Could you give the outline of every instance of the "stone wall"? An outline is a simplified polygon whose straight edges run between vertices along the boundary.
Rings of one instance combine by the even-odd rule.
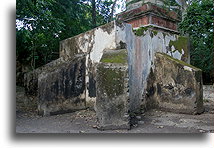
[[[117,30],[116,35],[116,42],[122,43],[126,49],[128,53],[127,61],[128,63],[128,87],[129,98],[128,105],[129,106],[124,108],[125,111],[128,107],[128,114],[126,113],[129,119],[129,126],[136,123],[136,117],[141,113],[141,109],[145,107],[146,96],[147,92],[147,87],[150,83],[148,82],[149,76],[151,73],[151,69],[155,67],[155,53],[159,52],[164,53],[177,59],[189,62],[188,39],[175,34],[172,34],[168,32],[159,31],[152,28],[143,27],[133,31],[131,25],[125,24],[121,24],[116,26]],[[115,117],[122,120],[118,121],[117,128],[124,127],[119,125],[124,120],[120,119],[124,116],[118,116],[121,112],[117,110],[113,110],[116,112],[113,115],[110,110],[115,107],[118,102],[113,98],[117,97],[121,99],[119,96],[107,96],[100,90],[105,90],[104,85],[110,85],[110,88],[117,89],[117,85],[113,86],[106,81],[105,84],[99,79],[103,74],[99,73],[100,69],[98,69],[97,80],[96,79],[97,87],[96,87],[98,95],[96,99],[99,103],[95,105],[100,107],[97,108],[98,119],[101,119],[100,124],[102,128],[110,129],[111,126],[116,124],[113,119]],[[114,57],[113,53],[109,54],[104,54],[100,62],[99,67],[105,61],[112,63],[113,67],[115,67],[114,64],[119,64],[115,60],[109,59],[104,59],[110,55]],[[106,68],[106,71],[111,71],[112,67],[110,66]],[[126,96],[126,93],[122,94]],[[104,98],[100,96],[105,96]],[[109,115],[111,115],[112,119],[111,118]],[[123,113],[125,114],[124,110]],[[113,89],[112,92],[113,95]]]
[[[53,61],[45,65],[34,70],[29,72],[24,75],[24,83],[25,91],[26,95],[31,96],[37,96],[38,94],[38,78],[39,74],[40,74],[45,71],[47,71],[51,69],[60,64],[66,62],[61,58],[58,59]]]
[[[147,108],[155,108],[157,107],[164,110],[176,112],[181,113],[196,114],[204,112],[203,103],[203,96],[202,79],[201,70],[186,63],[182,61],[172,58],[172,57],[162,53],[155,53],[155,67],[151,71],[149,76],[147,89],[146,102]]]
[[[151,28],[143,27],[138,29],[133,32],[129,30],[126,30],[126,41],[128,53],[129,76],[129,82],[130,96],[134,97],[130,102],[131,108],[135,111],[139,111],[144,105],[145,98],[148,81],[148,77],[150,73],[150,69],[154,67],[154,63],[155,53],[158,52],[164,53],[177,59],[182,61],[189,62],[188,39],[175,34],[173,34],[161,31],[154,30]]]
[[[114,59],[104,57],[108,56],[107,51],[112,51],[111,55],[112,57],[113,51],[124,51],[121,49],[127,50],[127,60],[128,70],[127,68],[129,79],[128,78],[129,92],[129,108],[130,114],[138,114],[143,106],[145,106],[145,96],[147,93],[147,86],[151,68],[155,67],[154,61],[156,52],[164,53],[177,59],[189,62],[188,39],[172,33],[158,30],[148,27],[142,27],[133,31],[131,24],[121,23],[115,21],[99,27],[71,38],[69,38],[60,42],[60,58],[26,75],[26,88],[28,92],[34,91],[33,95],[38,95],[39,108],[40,112],[47,115],[53,113],[63,112],[88,107],[93,108],[97,98],[97,95],[100,89],[97,83],[97,66],[105,62],[109,63],[113,60],[113,66],[118,64]],[[65,73],[71,73],[72,69],[72,63],[78,65],[85,65],[81,75],[81,91],[75,96],[71,96],[75,94],[74,89],[76,89],[74,86],[70,88],[69,83],[74,84],[76,80],[71,77],[66,75]],[[84,62],[80,62],[80,58],[84,58]],[[75,104],[75,97],[76,99],[80,103]],[[110,71],[112,68],[110,65],[109,67]],[[39,86],[39,95],[37,92]],[[58,85],[58,89],[56,89],[56,85]],[[63,87],[63,89],[59,87],[59,85]],[[67,89],[69,89],[69,95],[68,93]],[[70,103],[66,101],[71,100]]]
[[[120,48],[120,43],[116,43],[116,26],[115,22],[112,22],[94,29],[71,38],[69,38],[60,42],[60,57],[64,59],[65,60],[71,59],[75,54],[85,54],[86,56],[86,75],[85,82],[86,103],[87,107],[93,108],[96,100],[96,79],[95,81],[96,73],[96,67],[97,65],[100,61],[102,56],[105,49],[115,49]]]
[[[96,110],[97,118],[98,116],[99,129],[103,130],[106,129],[129,129],[130,127],[129,111],[130,109],[129,102],[130,98],[129,94],[128,81],[129,80],[128,75],[127,54],[127,50],[125,49],[121,49],[123,50],[108,50],[104,53],[100,63],[98,65],[97,70],[96,85],[97,89]]]
[[[50,70],[45,71],[40,74],[39,73],[38,80],[38,109],[40,114],[45,115],[56,114],[60,113],[73,111],[86,108],[85,101],[85,68],[86,70],[85,63],[85,57],[86,56],[83,55],[76,57],[71,60],[70,61],[56,66]]]

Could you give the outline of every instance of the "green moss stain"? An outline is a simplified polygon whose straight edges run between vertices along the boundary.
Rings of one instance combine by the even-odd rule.
[[[198,68],[185,62],[174,58],[164,53],[156,53],[159,54],[167,58],[168,59],[169,59],[175,62],[184,66],[187,66],[193,69],[201,71],[202,70]]]
[[[184,51],[184,53],[187,53],[188,49],[188,38],[187,37],[179,36],[177,40],[173,41],[171,40],[169,43],[169,45],[170,49],[173,45],[174,46],[176,50],[175,51],[177,50],[178,51],[181,53],[182,53],[182,48]]]
[[[154,35],[155,37],[158,33],[158,31],[154,30],[152,32]]]
[[[126,64],[127,62],[127,52],[124,48],[124,50],[120,50],[120,51],[117,50],[113,52],[108,53],[104,53],[102,58],[101,61],[103,63],[115,63]]]
[[[141,27],[137,29],[133,30],[134,34],[137,36],[145,36],[145,32],[148,30],[150,30],[150,35],[152,38],[158,34],[158,31],[156,30],[151,29],[154,27],[150,26],[147,26],[145,27]]]
[[[123,94],[124,86],[124,81],[123,81],[125,76],[125,72],[123,71],[118,70],[120,69],[115,69],[107,68],[102,65],[101,64],[98,68],[99,80],[101,85],[98,87],[102,87],[102,91],[107,94],[108,97],[112,98],[121,94]]]
[[[152,38],[158,34],[158,31],[154,30],[151,30],[150,36],[152,37]]]
[[[146,31],[151,27],[148,26],[146,27],[141,27],[135,30],[133,30],[134,34],[137,36],[144,36]]]
[[[163,32],[162,33],[164,37],[164,40],[166,36],[170,36],[168,35],[170,34]]]

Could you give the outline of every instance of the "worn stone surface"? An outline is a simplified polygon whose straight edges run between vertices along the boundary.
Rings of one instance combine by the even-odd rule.
[[[129,77],[129,88],[130,96],[132,96],[132,99],[130,99],[130,109],[134,112],[140,112],[140,111],[144,105],[145,101],[144,96],[146,95],[145,92],[148,84],[147,80],[149,76],[150,72],[150,69],[155,66],[154,65],[155,53],[158,52],[165,53],[175,58],[180,60],[185,59],[181,57],[185,57],[187,55],[188,58],[188,49],[186,52],[181,45],[180,49],[181,48],[182,48],[181,52],[174,48],[174,45],[168,45],[173,41],[177,41],[179,37],[178,35],[155,30],[145,27],[141,27],[133,32],[128,30],[126,30],[126,40],[128,52]],[[187,46],[184,42],[184,46],[186,47]],[[185,62],[188,62],[187,58]]]
[[[86,108],[85,107],[85,56],[80,55],[82,56],[76,57],[72,60],[59,65],[52,69],[48,71],[46,71],[40,74],[38,80],[38,100],[39,98],[38,105],[38,109],[40,113],[40,114],[47,115],[73,111]]]
[[[104,54],[101,60],[101,63],[98,65],[97,70],[96,85],[97,89],[96,108],[96,112],[98,119],[98,121],[99,129],[103,130],[108,129],[130,129],[129,104],[128,81],[128,73],[127,56],[127,52],[124,48],[123,50],[107,51]]]
[[[43,80],[47,80],[49,84],[54,83],[53,81],[62,75],[60,67],[74,60],[77,55],[81,55],[85,57],[84,88],[83,88],[84,94],[82,97],[85,102],[85,106],[93,109],[97,98],[97,79],[96,81],[97,73],[97,65],[101,62],[104,64],[121,65],[128,64],[128,74],[129,96],[130,94],[129,106],[131,117],[136,117],[140,112],[145,103],[145,94],[147,87],[147,80],[149,76],[151,68],[154,68],[154,56],[156,52],[165,53],[177,59],[187,62],[189,61],[188,43],[187,38],[178,36],[180,35],[153,29],[149,27],[141,27],[133,31],[132,25],[115,21],[74,37],[64,40],[60,42],[60,58],[26,75],[26,86],[27,90],[35,91],[31,94],[37,95],[38,88],[43,91],[46,89],[49,91],[48,87],[43,89],[44,85],[40,80],[41,85],[38,86],[38,76],[45,76]],[[39,106],[42,111],[46,110],[48,115],[50,112],[59,112],[52,109],[56,107],[47,107],[47,102]],[[60,105],[61,110],[69,110],[67,106]],[[61,94],[60,98],[67,98],[65,94]],[[53,94],[52,98],[56,97],[58,94]],[[127,49],[126,53],[125,51],[120,49]],[[107,53],[106,51],[112,51],[111,53]],[[127,54],[127,59],[123,57]],[[46,98],[45,95],[41,98]],[[60,110],[59,108],[55,110]]]
[[[214,88],[214,85],[203,85],[203,96],[204,100],[212,100],[214,97],[214,90],[213,92]]]
[[[203,103],[203,98],[202,75],[202,71],[199,69],[182,61],[173,58],[165,54],[161,53],[155,53],[155,68],[151,70],[148,81],[146,102],[147,108],[158,107],[162,109],[175,112],[184,113],[195,114],[204,112]]]
[[[60,58],[25,75],[25,83],[26,93],[34,95],[37,95],[38,85],[38,76],[41,72],[50,70],[59,65],[68,61],[72,60],[76,55],[80,54],[84,54],[86,58],[85,65],[86,69],[85,74],[85,85],[86,103],[87,107],[93,108],[96,100],[96,68],[101,59],[103,54],[106,49],[112,50],[125,49],[125,47],[128,51],[129,74],[131,79],[129,83],[131,92],[137,92],[131,94],[138,98],[131,103],[135,109],[140,107],[138,102],[141,102],[141,98],[146,80],[149,73],[150,68],[153,64],[154,54],[156,52],[163,52],[168,54],[178,59],[182,59],[186,60],[183,56],[188,57],[185,55],[189,52],[183,49],[183,45],[181,46],[177,46],[177,43],[175,42],[179,37],[178,35],[167,33],[161,31],[153,30],[147,27],[143,27],[138,29],[133,32],[131,25],[115,21],[108,24],[99,27],[71,38],[69,38],[60,42]],[[176,48],[174,47],[178,47],[178,51]]]
[[[26,95],[31,96],[37,96],[38,92],[38,75],[45,71],[47,71],[51,69],[64,62],[66,62],[61,58],[58,59],[53,61],[45,65],[34,70],[29,72],[24,75],[24,83],[25,91]]]
[[[100,61],[102,56],[105,49],[112,49],[112,50],[120,48],[121,46],[120,42],[117,43],[116,35],[117,29],[117,27],[116,22],[111,22],[107,24],[96,28],[87,32],[81,34],[67,39],[60,42],[60,57],[66,60],[72,59],[75,54],[85,54],[86,56],[86,72],[85,76],[86,84],[86,103],[87,107],[93,108],[96,100],[96,79],[95,81],[96,73],[96,67],[97,65]]]

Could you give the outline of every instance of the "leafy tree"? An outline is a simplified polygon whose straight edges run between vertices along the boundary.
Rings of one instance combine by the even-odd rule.
[[[46,63],[52,59],[54,55],[53,54],[56,50],[56,45],[58,44],[60,32],[63,30],[64,25],[62,19],[54,17],[52,14],[51,7],[55,4],[55,0],[18,0],[17,3],[17,9],[16,13],[17,25],[16,29],[17,47],[16,52],[18,61],[27,62],[32,64],[30,64],[33,69],[37,67]]]
[[[190,56],[191,54],[191,64],[202,69],[203,70],[203,74],[204,82],[207,83],[213,82],[213,29],[213,16],[214,12],[213,7],[213,1],[211,0],[194,0],[188,8],[184,19],[180,24],[179,27],[180,31],[184,34],[188,34],[190,39],[191,45]]]
[[[64,25],[64,30],[62,30],[61,34],[60,39],[65,39],[76,35],[91,29],[93,25],[92,24],[91,7],[92,7],[88,2],[90,1],[86,0],[56,0],[56,5],[52,8],[52,12],[54,16],[54,17],[62,19],[65,26]]]
[[[105,24],[106,23],[112,21],[113,18],[113,14],[117,3],[117,0],[97,0],[97,9],[99,13],[103,16],[103,20]]]

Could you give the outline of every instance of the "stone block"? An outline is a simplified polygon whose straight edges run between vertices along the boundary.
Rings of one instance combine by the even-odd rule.
[[[38,109],[40,114],[44,115],[48,115],[62,113],[69,112],[81,109],[85,109],[85,56],[81,56],[75,57],[73,60],[65,62],[47,71],[45,71],[39,75],[38,80]]]
[[[147,101],[147,108],[156,106],[164,110],[181,113],[195,114],[199,114],[204,111],[203,104],[203,98],[202,75],[202,71],[199,69],[182,61],[175,59],[170,56],[163,53],[155,53],[155,65],[153,70],[151,67],[151,70],[148,81],[146,103]]]
[[[60,64],[66,62],[61,58],[58,59],[46,64],[46,65],[40,67],[29,72],[24,75],[24,86],[26,95],[31,96],[37,96],[38,94],[38,78],[39,74],[43,73],[42,72],[50,70]]]
[[[112,129],[129,129],[130,127],[129,116],[129,104],[128,81],[128,73],[127,56],[127,52],[124,48],[124,50],[106,51],[108,52],[104,53],[100,64],[98,64],[97,70],[96,85],[97,89],[96,108],[96,112],[98,119],[99,129],[103,130]]]

